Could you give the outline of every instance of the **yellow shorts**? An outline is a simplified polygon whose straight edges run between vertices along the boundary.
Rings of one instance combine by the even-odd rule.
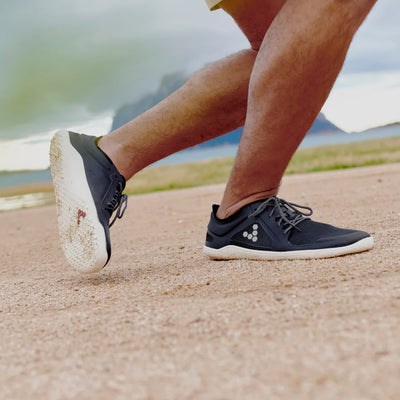
[[[223,2],[221,1],[223,0],[206,0],[206,2],[208,6],[210,9],[211,10],[215,10],[219,8],[220,8],[219,3]]]

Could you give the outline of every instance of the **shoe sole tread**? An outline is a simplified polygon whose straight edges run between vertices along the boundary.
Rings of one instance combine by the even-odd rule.
[[[70,142],[68,131],[58,131],[52,138],[50,149],[50,162],[57,209],[57,219],[61,245],[68,263],[74,268],[82,272],[96,272],[101,270],[106,264],[108,257],[104,229],[98,219],[97,210],[87,183],[83,162],[80,155]]]

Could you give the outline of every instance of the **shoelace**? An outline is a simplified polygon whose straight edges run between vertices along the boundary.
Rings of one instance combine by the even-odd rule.
[[[111,215],[116,211],[114,217],[109,225],[109,227],[111,227],[117,219],[121,219],[123,216],[127,207],[128,198],[129,197],[125,194],[122,195],[123,187],[121,182],[118,182],[118,185],[113,196],[113,199],[108,203],[106,208],[110,211],[110,215]]]
[[[301,230],[297,225],[301,222],[307,219],[314,213],[311,208],[306,206],[302,206],[294,203],[291,203],[277,197],[270,197],[259,206],[253,213],[248,216],[251,217],[259,215],[269,207],[271,207],[271,211],[269,213],[269,217],[273,216],[275,209],[280,214],[274,218],[277,220],[277,223],[280,227],[283,221],[282,229],[286,227],[284,226],[288,226],[284,230],[285,234],[294,228],[300,231]],[[302,210],[308,210],[308,212],[300,211]]]

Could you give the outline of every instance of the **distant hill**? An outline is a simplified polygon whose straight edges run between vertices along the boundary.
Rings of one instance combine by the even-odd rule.
[[[165,75],[161,80],[159,87],[156,92],[147,94],[136,101],[121,107],[117,110],[113,120],[111,130],[115,130],[137,116],[149,109],[172,93],[184,84],[187,78],[183,73],[177,72],[177,73]]]
[[[308,132],[308,134],[312,134],[319,133],[317,134],[326,133],[343,132],[343,131],[327,119],[323,113],[320,113],[317,117],[314,123]]]
[[[187,77],[182,73],[178,72],[173,74],[165,75],[162,79],[159,87],[156,92],[145,95],[133,103],[125,105],[118,109],[114,117],[111,130],[115,130],[129,121],[147,110],[165,98],[185,83]],[[241,128],[196,146],[196,148],[213,147],[228,144],[237,144],[240,140],[242,132],[242,128]],[[320,113],[311,128],[307,134],[343,132],[338,127],[326,119],[324,115]]]
[[[366,130],[363,132],[368,132],[372,131],[386,129],[384,130],[398,129],[396,128],[400,127],[400,122],[396,122],[388,124],[381,126],[373,127]]]

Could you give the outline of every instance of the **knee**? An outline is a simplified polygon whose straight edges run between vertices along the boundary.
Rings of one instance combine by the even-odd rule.
[[[247,38],[253,50],[258,51],[260,47],[265,35],[271,24],[286,1],[287,0],[250,0],[246,1],[240,0],[224,0],[221,4],[221,6],[235,21]]]

